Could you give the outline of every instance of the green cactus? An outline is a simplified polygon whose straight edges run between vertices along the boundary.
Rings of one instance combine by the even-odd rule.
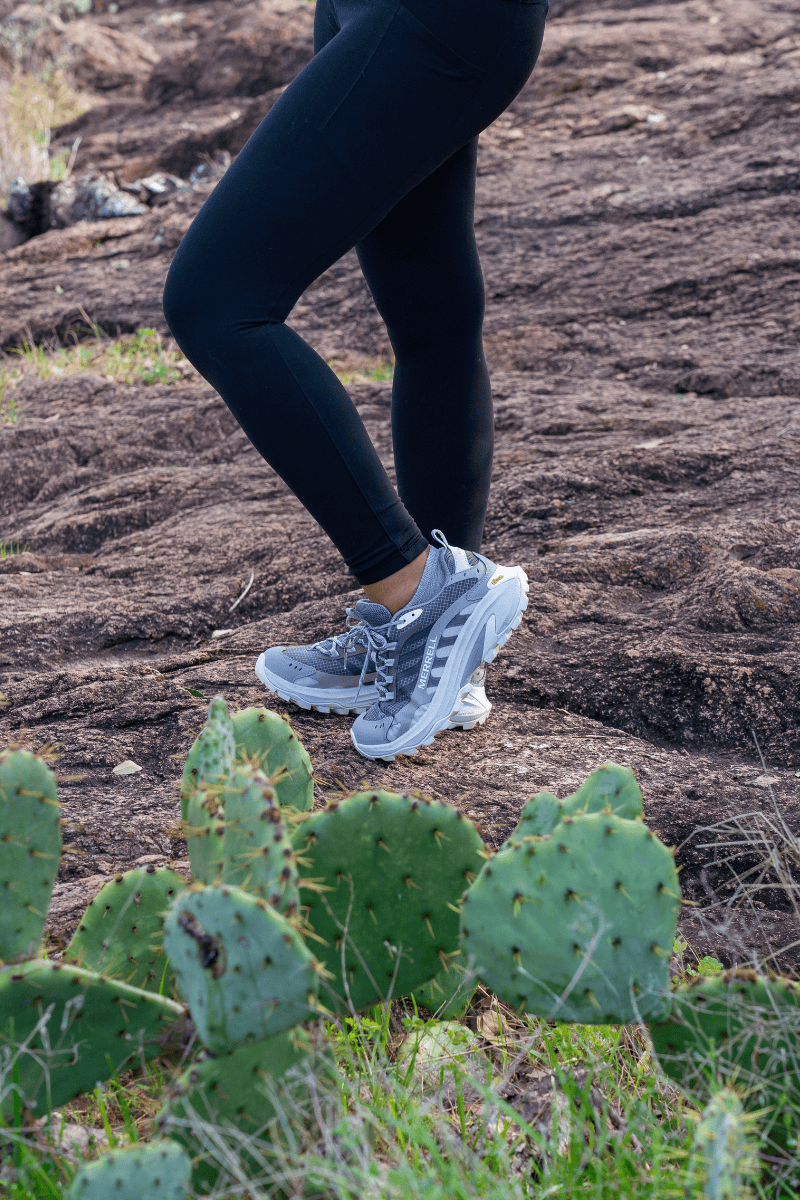
[[[191,1171],[191,1161],[181,1146],[171,1141],[153,1141],[128,1148],[109,1151],[103,1157],[79,1170],[72,1182],[68,1195],[70,1200],[108,1200],[112,1196],[117,1200],[183,1200],[188,1194],[188,1187]]]
[[[167,995],[172,995],[173,974],[163,949],[163,918],[167,907],[187,883],[174,871],[148,866],[118,875],[104,886],[85,912],[74,935],[64,951],[65,960],[124,981],[132,986]]]
[[[415,987],[412,994],[416,1002],[423,1005],[437,1016],[440,1021],[460,1020],[465,1016],[477,986],[476,977],[457,962],[451,966],[444,968],[428,982]]]
[[[208,719],[203,729],[189,751],[183,771],[181,790],[181,817],[184,822],[190,822],[188,807],[192,795],[210,785],[216,785],[230,774],[234,766],[236,751],[233,727],[224,698],[220,694],[210,701]]]
[[[205,1138],[199,1137],[196,1128],[197,1122],[210,1122],[218,1133],[234,1129],[246,1136],[260,1135],[264,1139],[264,1129],[275,1116],[275,1109],[267,1093],[290,1069],[303,1063],[311,1051],[309,1036],[301,1028],[290,1031],[195,1064],[183,1073],[171,1086],[167,1102],[156,1118],[156,1126],[160,1132],[180,1142],[191,1154],[194,1166],[192,1186],[201,1196],[213,1189],[218,1179],[218,1161]],[[236,1139],[237,1148],[241,1148],[240,1139]]]
[[[790,1148],[783,1114],[788,1117],[790,1129],[796,1127],[796,1114],[800,1107],[800,1077],[796,1049],[800,1036],[800,983],[773,975],[763,975],[739,966],[714,977],[700,977],[672,993],[670,1014],[649,1023],[649,1031],[657,1058],[664,1072],[704,1103],[709,1095],[709,1078],[733,1083],[745,1089],[745,1106],[750,1110],[757,1104],[766,1104],[771,1110],[761,1129],[762,1140],[770,1140],[779,1151]]]
[[[728,1088],[722,1088],[712,1098],[702,1114],[695,1128],[689,1164],[687,1183],[692,1195],[701,1195],[709,1200],[746,1200],[748,1193],[745,1180],[757,1174],[756,1142],[753,1137],[755,1120],[745,1114],[741,1101],[735,1092]],[[703,1189],[700,1193],[696,1190],[698,1185]]]
[[[210,703],[208,720],[189,753],[184,767],[181,790],[181,815],[186,833],[192,876],[197,882],[210,882],[217,877],[221,863],[223,828],[219,794],[224,783],[234,768],[235,756],[235,743],[232,723],[223,696],[217,696]]]
[[[473,955],[478,976],[503,1000],[532,1014],[583,1023],[622,1023],[664,1013],[668,1003],[668,970],[679,906],[677,875],[671,853],[644,824],[601,812],[562,819],[546,837],[526,837],[491,858],[464,898],[461,916],[461,946],[467,961]]]
[[[512,843],[526,836],[544,836],[550,833],[557,822],[568,816],[599,812],[612,812],[621,817],[634,820],[643,814],[643,803],[641,791],[631,769],[608,762],[591,774],[576,792],[560,801],[550,793],[543,791],[530,798],[522,809],[517,827],[500,849],[507,849]]]
[[[224,830],[220,876],[223,882],[240,887],[252,894],[261,897],[281,912],[296,912],[299,904],[298,875],[296,856],[281,817],[282,810],[264,774],[258,769],[245,764],[233,773],[222,795],[224,810]]]
[[[7,1070],[7,1081],[16,1071],[16,1087],[22,1103],[39,1113],[59,1107],[123,1068],[125,1063],[158,1056],[183,1027],[187,1010],[173,1001],[83,969],[40,958],[0,971],[0,1074]],[[13,1088],[5,1091],[0,1109],[6,1118],[14,1112]]]
[[[227,1051],[251,1041],[259,1041],[299,1024],[315,1012],[319,966],[290,922],[262,900],[234,887],[210,886],[184,891],[167,911],[164,924],[165,948],[201,1039],[211,1051]]]
[[[565,813],[564,804],[549,792],[542,791],[529,798],[521,812],[517,827],[499,849],[504,851],[514,842],[526,836],[546,836]]]
[[[268,777],[281,805],[304,812],[313,807],[313,772],[310,758],[297,734],[293,730],[288,718],[263,707],[250,707],[233,715],[233,723],[237,760],[255,759],[257,764]]]
[[[566,798],[563,802],[565,814],[575,816],[580,814],[610,811],[619,817],[634,820],[643,815],[643,800],[641,791],[633,773],[629,768],[608,762],[590,775],[577,791]]]
[[[458,949],[458,918],[456,906],[464,889],[481,868],[485,848],[474,826],[457,811],[437,801],[382,791],[356,793],[323,811],[310,814],[293,832],[292,838],[308,876],[321,882],[323,891],[301,886],[301,907],[316,935],[323,942],[314,946],[332,977],[333,1002],[360,1009],[389,995],[404,995],[447,968]]]
[[[55,777],[42,760],[25,750],[0,751],[0,962],[12,962],[34,955],[38,949],[60,857],[61,842],[60,809],[57,799]]]

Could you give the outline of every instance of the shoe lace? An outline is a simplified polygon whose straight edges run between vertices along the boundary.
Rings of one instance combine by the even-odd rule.
[[[392,620],[387,620],[386,625],[369,625],[359,617],[353,608],[346,608],[348,631],[315,643],[313,648],[336,659],[340,649],[344,651],[344,665],[347,666],[348,655],[358,646],[366,649],[355,699],[359,700],[363,679],[366,675],[370,659],[375,663],[375,686],[382,701],[390,699],[391,680],[388,672],[393,660],[390,655],[392,651],[397,649],[397,642],[391,642],[380,630],[389,628]]]
[[[379,628],[387,629],[391,622],[377,628],[368,626],[356,613],[354,609],[346,608],[347,631],[313,644],[315,649],[332,657],[338,657],[340,651],[344,649],[344,661],[346,666],[349,653],[353,653],[357,646],[364,648],[365,656],[360,675],[356,698],[358,700],[370,659],[374,660],[376,668],[375,686],[382,701],[389,698],[391,682],[388,672],[393,660],[386,654],[396,649],[397,641],[389,641]]]

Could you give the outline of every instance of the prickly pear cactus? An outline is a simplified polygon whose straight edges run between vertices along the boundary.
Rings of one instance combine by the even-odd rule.
[[[709,1102],[695,1128],[689,1164],[688,1179],[693,1195],[701,1195],[709,1200],[746,1200],[748,1193],[745,1181],[757,1173],[753,1119],[746,1115],[739,1097],[730,1088],[722,1088]]]
[[[313,772],[310,758],[297,734],[293,730],[287,717],[262,707],[250,707],[232,716],[237,760],[255,759],[273,787],[281,805],[305,812],[313,807]]]
[[[578,790],[563,801],[564,810],[567,815],[601,812],[609,810],[617,816],[632,820],[641,817],[643,812],[643,800],[641,791],[633,773],[629,768],[608,762],[591,774]]]
[[[218,695],[210,703],[208,720],[189,753],[184,767],[181,791],[181,815],[186,833],[192,876],[198,882],[210,882],[217,877],[221,860],[223,828],[221,805],[219,797],[222,786],[234,768],[235,754],[235,743],[232,724],[224,698]]]
[[[0,1074],[10,1080],[14,1066],[18,1075],[16,1088],[22,1102],[38,1115],[59,1107],[118,1071],[141,1060],[159,1055],[185,1022],[186,1009],[173,1001],[77,967],[39,959],[0,971]],[[0,1109],[5,1118],[13,1114],[13,1088],[5,1092]]]
[[[201,1197],[211,1191],[219,1178],[218,1157],[209,1150],[208,1141],[193,1130],[193,1118],[212,1123],[222,1137],[230,1128],[248,1136],[258,1135],[264,1139],[264,1129],[275,1116],[275,1109],[268,1097],[269,1087],[276,1088],[284,1075],[292,1068],[306,1061],[311,1049],[310,1040],[304,1030],[297,1029],[197,1063],[183,1073],[172,1085],[166,1104],[156,1118],[156,1126],[161,1133],[176,1140],[190,1152],[193,1164],[192,1186]],[[241,1136],[234,1140],[237,1150],[242,1151]]]
[[[490,859],[463,900],[461,919],[461,944],[465,959],[474,954],[477,973],[487,986],[512,1006],[540,1016],[582,1023],[622,1023],[664,1013],[668,1002],[668,971],[679,907],[677,875],[671,853],[643,823],[603,813],[563,818],[546,837],[526,837]]]
[[[118,875],[104,886],[85,912],[73,937],[64,951],[65,960],[124,981],[132,986],[172,996],[173,974],[163,949],[163,920],[165,911],[176,895],[186,887],[186,881],[174,871],[151,865]]]
[[[459,1020],[464,1017],[477,987],[477,980],[473,973],[466,971],[456,960],[453,965],[441,971],[428,982],[414,988],[413,997],[417,1004],[422,1004],[432,1012],[442,1021]]]
[[[761,1136],[779,1149],[787,1149],[788,1130],[795,1129],[800,1106],[800,1074],[797,1067],[797,1046],[800,1039],[800,983],[773,975],[761,975],[744,968],[735,968],[715,977],[701,977],[688,985],[679,987],[672,995],[670,1015],[648,1024],[654,1050],[663,1071],[704,1104],[708,1096],[708,1079],[734,1080],[744,1089],[745,1105],[749,1110],[765,1105],[771,1108],[761,1127]]]
[[[230,774],[234,766],[236,752],[233,727],[224,698],[220,694],[210,701],[208,718],[203,729],[191,748],[184,767],[181,790],[181,816],[184,821],[189,821],[188,805],[193,793],[209,785],[216,785]]]
[[[0,751],[0,961],[11,962],[36,954],[41,938],[55,878],[59,865],[61,845],[60,808],[57,799],[55,777],[42,760],[25,750],[9,751]]]
[[[525,836],[546,836],[564,813],[564,804],[549,792],[542,791],[529,798],[522,810],[516,828],[500,849],[505,851],[514,841],[518,841]]]
[[[223,882],[240,887],[252,894],[260,897],[282,912],[296,912],[299,904],[298,875],[296,856],[281,817],[281,807],[263,772],[245,763],[233,773],[222,795],[224,810],[224,831],[220,869],[220,877]]]
[[[299,1024],[315,1013],[319,966],[290,922],[262,900],[232,886],[208,886],[183,892],[168,910],[164,926],[166,950],[202,1041],[213,1052],[225,1052],[250,1041],[259,1041]]]
[[[311,813],[291,834],[308,878],[321,880],[324,891],[301,887],[301,906],[320,942],[314,948],[334,977],[324,992],[325,1002],[361,1008],[387,997],[404,995],[451,965],[450,957],[458,950],[458,900],[483,865],[485,848],[474,826],[454,809],[433,800],[383,791],[356,793],[323,811]]]
[[[74,1178],[69,1191],[69,1200],[108,1200],[113,1197],[117,1200],[186,1200],[191,1170],[191,1161],[181,1146],[172,1141],[153,1141],[126,1149],[109,1151],[98,1160],[80,1169]]]
[[[517,827],[501,849],[506,849],[513,842],[525,836],[544,836],[549,834],[557,822],[567,816],[606,811],[631,820],[642,816],[643,802],[640,788],[631,769],[608,762],[591,774],[576,792],[560,801],[550,793],[543,791],[530,798],[523,808]]]

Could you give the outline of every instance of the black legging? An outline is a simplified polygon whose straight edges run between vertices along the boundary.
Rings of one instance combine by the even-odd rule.
[[[477,136],[510,104],[533,71],[544,31],[547,0],[317,0],[313,58],[286,88],[202,206],[179,246],[168,274],[163,299],[165,318],[181,350],[227,403],[251,441],[329,536],[360,585],[374,583],[401,569],[425,551],[429,531],[439,526],[452,545],[479,550],[493,467],[493,406],[482,340],[485,293],[473,228]],[[391,428],[400,500],[343,385],[319,355],[284,321],[307,286],[353,246],[395,352]]]

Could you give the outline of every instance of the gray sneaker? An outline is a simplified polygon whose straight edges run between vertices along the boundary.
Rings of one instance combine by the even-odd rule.
[[[305,646],[275,646],[264,651],[257,660],[254,672],[267,689],[303,708],[342,715],[365,712],[380,699],[375,682],[376,675],[374,658],[370,649],[370,671],[366,672],[359,688],[367,641],[366,632],[362,638],[357,631],[366,625],[357,612],[359,601],[354,609],[346,608],[348,632]],[[449,727],[468,730],[485,722],[492,707],[486,696],[484,688],[486,665],[481,663],[469,678],[470,687],[450,717]]]

